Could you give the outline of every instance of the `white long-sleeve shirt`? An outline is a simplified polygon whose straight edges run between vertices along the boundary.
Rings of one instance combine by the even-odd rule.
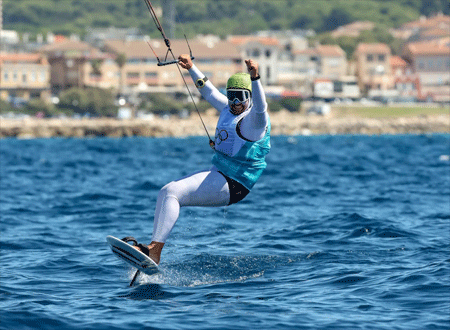
[[[260,80],[252,81],[252,103],[250,108],[245,111],[247,113],[241,121],[239,128],[241,136],[250,141],[258,141],[264,137],[269,122],[269,118],[267,110],[267,104],[265,96]],[[229,109],[227,97],[224,95],[208,80],[203,88],[199,89],[200,92],[204,99],[208,101],[212,106],[220,112],[225,109]],[[193,65],[189,72],[194,82],[199,79],[204,78],[204,76],[200,70],[194,65]]]

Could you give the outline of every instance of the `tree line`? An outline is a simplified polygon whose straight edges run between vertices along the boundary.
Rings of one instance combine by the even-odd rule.
[[[339,26],[358,20],[370,20],[386,28],[399,26],[404,23],[417,19],[421,15],[429,15],[439,12],[450,15],[450,8],[448,0],[326,0],[319,1],[303,0],[246,0],[240,1],[218,0],[173,0],[177,25],[176,37],[182,37],[184,32],[191,37],[197,34],[216,34],[224,37],[230,34],[247,34],[260,30],[312,29],[319,33],[330,31]],[[23,32],[43,33],[50,32],[66,35],[77,33],[83,36],[89,27],[138,27],[144,33],[159,37],[147,10],[144,0],[115,0],[111,1],[95,0],[7,0],[3,2],[4,29],[13,29]],[[151,1],[156,6],[167,3],[162,0]],[[168,23],[162,18],[163,26]]]

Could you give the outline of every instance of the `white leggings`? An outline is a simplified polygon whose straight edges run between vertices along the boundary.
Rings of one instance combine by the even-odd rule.
[[[152,241],[160,242],[164,243],[168,237],[179,216],[181,206],[224,206],[228,205],[230,198],[229,186],[225,178],[214,165],[210,170],[201,171],[187,176],[176,181],[171,182],[162,188],[158,195],[154,220],[154,227]]]

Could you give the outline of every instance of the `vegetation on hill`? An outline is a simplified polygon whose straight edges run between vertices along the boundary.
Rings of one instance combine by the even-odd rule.
[[[175,16],[177,24],[176,37],[181,37],[185,32],[189,37],[199,33],[210,33],[225,36],[229,34],[248,34],[259,30],[312,29],[319,33],[330,31],[339,26],[358,20],[370,20],[385,28],[397,27],[406,22],[417,19],[421,15],[429,15],[440,11],[450,15],[450,8],[448,0],[324,0],[317,1],[307,0],[245,0],[241,1],[221,0],[173,0],[176,9]],[[155,28],[143,0],[4,0],[3,4],[4,28],[18,30],[19,32],[40,33],[51,32],[66,35],[77,33],[83,35],[88,27],[139,27],[143,33],[157,36],[159,32]],[[152,0],[154,6],[161,6],[163,0]],[[163,26],[167,23],[162,19]]]

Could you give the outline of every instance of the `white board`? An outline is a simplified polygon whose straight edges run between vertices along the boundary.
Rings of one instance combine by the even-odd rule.
[[[131,245],[115,237],[108,235],[106,239],[112,251],[116,256],[130,265],[134,267],[148,275],[152,275],[159,272],[157,264],[150,258],[140,251],[136,249]]]

